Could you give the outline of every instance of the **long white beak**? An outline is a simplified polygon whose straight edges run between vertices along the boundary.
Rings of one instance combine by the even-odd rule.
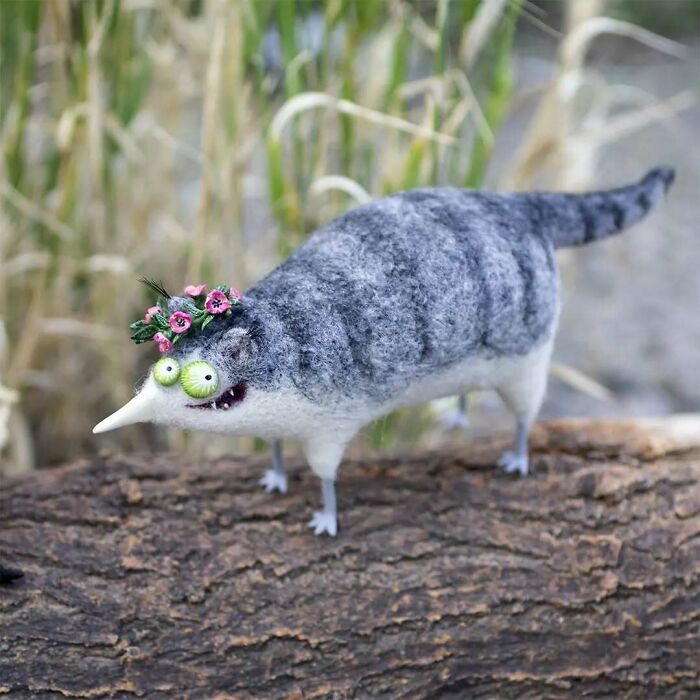
[[[93,434],[102,433],[128,425],[140,422],[146,422],[155,418],[155,405],[156,393],[148,381],[139,394],[135,396],[126,404],[114,413],[103,420],[93,428]]]

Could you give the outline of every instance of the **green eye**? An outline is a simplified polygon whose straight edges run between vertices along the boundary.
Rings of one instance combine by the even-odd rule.
[[[165,357],[159,360],[153,367],[153,376],[158,383],[164,386],[171,386],[177,381],[180,374],[180,366],[176,359]]]
[[[187,365],[182,372],[180,382],[184,390],[190,397],[200,399],[209,397],[217,390],[218,384],[218,376],[215,370],[209,363],[202,361],[197,361]]]

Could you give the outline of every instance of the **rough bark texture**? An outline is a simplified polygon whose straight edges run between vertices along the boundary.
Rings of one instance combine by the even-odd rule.
[[[305,468],[294,469],[288,496],[267,495],[257,485],[264,461],[230,459],[192,466],[167,457],[105,456],[5,483],[0,494],[0,562],[24,569],[25,578],[0,588],[0,693],[8,697],[181,698],[557,698],[700,697],[700,452],[678,425],[560,422],[540,425],[534,438],[533,473],[527,480],[504,476],[492,466],[502,442],[494,440],[401,456],[379,456],[344,464],[339,484],[341,534],[335,539],[314,537],[305,525],[319,498],[317,479]]]

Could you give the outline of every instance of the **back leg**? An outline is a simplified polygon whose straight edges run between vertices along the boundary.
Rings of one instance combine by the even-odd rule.
[[[508,473],[518,473],[523,476],[527,475],[529,470],[528,443],[529,432],[535,421],[543,400],[546,388],[551,349],[551,345],[536,357],[527,359],[524,363],[521,373],[510,382],[497,388],[498,392],[505,404],[514,415],[516,419],[516,432],[514,450],[503,453],[498,462],[498,466]]]
[[[355,431],[333,430],[332,426],[319,426],[318,432],[301,444],[310,467],[321,480],[323,503],[323,510],[314,512],[313,519],[308,523],[316,535],[326,533],[331,536],[336,536],[338,529],[336,496],[335,489],[335,483],[338,467],[341,461],[346,446]]]
[[[288,482],[283,459],[283,448],[281,440],[275,440],[272,444],[273,468],[266,471],[264,475],[259,482],[265,489],[267,493],[278,491],[281,493],[287,493]]]
[[[439,420],[445,430],[465,430],[469,425],[469,410],[468,397],[465,393],[458,396],[457,408],[446,411],[441,415]]]

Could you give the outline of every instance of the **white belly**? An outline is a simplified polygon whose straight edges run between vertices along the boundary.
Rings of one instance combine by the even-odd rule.
[[[327,432],[350,437],[366,424],[399,408],[470,391],[519,385],[527,392],[528,377],[541,378],[549,361],[552,340],[523,356],[490,359],[470,358],[411,383],[388,400],[378,403],[362,399],[330,401],[322,405],[310,401],[297,391],[288,389],[269,393],[252,389],[240,406],[225,413],[187,414],[187,420],[172,420],[183,427],[242,435],[258,436],[268,439],[285,438],[303,440],[315,439]]]
[[[467,359],[448,368],[412,383],[386,406],[388,412],[397,408],[457,394],[484,389],[490,389],[522,383],[530,375],[539,376],[549,363],[553,341],[551,339],[526,355],[488,359],[478,358]]]

